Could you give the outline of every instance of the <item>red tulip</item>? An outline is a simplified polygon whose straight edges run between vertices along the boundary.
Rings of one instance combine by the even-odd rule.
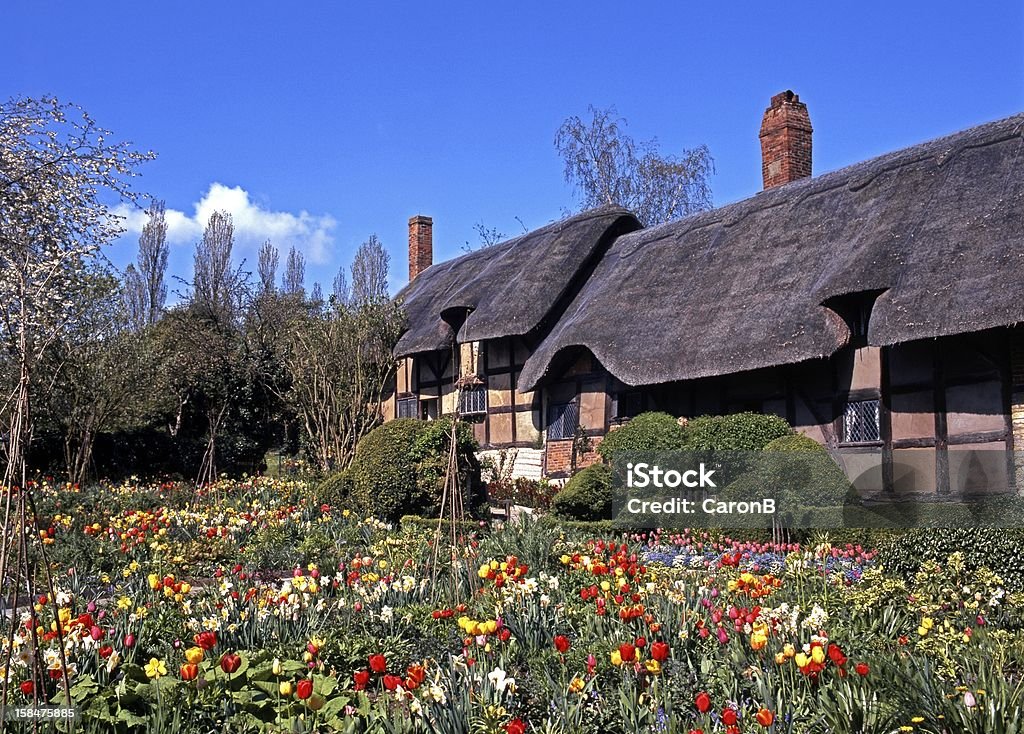
[[[312,680],[308,678],[305,678],[297,682],[296,689],[296,696],[301,700],[305,700],[311,697],[313,690],[313,684]]]
[[[207,651],[212,649],[217,643],[216,633],[212,631],[204,631],[194,636],[194,640],[197,646]]]
[[[365,670],[353,672],[353,677],[355,684],[355,690],[363,690],[370,680],[370,671]]]
[[[369,657],[369,665],[372,671],[379,674],[384,673],[386,669],[386,658],[380,654],[376,654]]]
[[[855,670],[858,675],[865,677],[869,674],[870,670],[868,664],[862,662],[855,665]]]
[[[722,722],[727,726],[736,726],[738,718],[736,712],[733,708],[725,708],[722,713]]]
[[[403,684],[403,679],[398,676],[387,674],[389,675],[384,675],[383,680],[384,687],[389,691],[393,691]]]
[[[180,677],[185,681],[190,681],[196,679],[198,675],[198,666],[190,663],[189,664],[185,664],[180,667]]]
[[[670,651],[669,645],[667,643],[660,641],[652,643],[650,653],[653,659],[659,662],[664,662],[668,659]]]
[[[697,709],[701,714],[708,712],[711,707],[711,699],[708,693],[702,692],[696,696],[695,703]]]
[[[102,628],[98,627],[100,626],[93,625],[90,630],[90,637],[94,640],[98,641],[102,639],[105,634]]]
[[[629,643],[624,643],[619,646],[619,653],[624,663],[629,662],[634,662],[636,658],[636,650],[635,646]]]
[[[220,666],[226,674],[230,675],[237,671],[241,664],[241,658],[237,654],[231,653],[225,653],[220,660]]]
[[[124,641],[123,641],[126,648],[130,648],[134,646],[135,642],[135,636],[130,633],[124,637]]]
[[[32,680],[26,680],[20,683],[19,687],[22,693],[26,696],[31,696],[34,691],[34,684]]]
[[[558,652],[564,654],[570,649],[570,641],[565,635],[557,635],[554,639],[554,645]]]
[[[510,721],[505,727],[506,734],[525,734],[526,729],[526,725],[521,719],[517,718]]]
[[[113,647],[109,645],[104,645],[99,648],[98,652],[99,656],[103,659],[108,659],[113,652]]]
[[[756,721],[762,726],[767,728],[771,726],[774,720],[774,716],[773,712],[766,708],[761,708],[756,715]]]

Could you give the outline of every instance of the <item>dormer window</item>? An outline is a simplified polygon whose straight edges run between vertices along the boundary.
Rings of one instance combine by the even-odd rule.
[[[850,345],[854,347],[866,346],[872,310],[877,299],[884,291],[880,290],[871,290],[837,296],[826,300],[823,305],[831,309],[841,317],[848,327],[850,334]]]

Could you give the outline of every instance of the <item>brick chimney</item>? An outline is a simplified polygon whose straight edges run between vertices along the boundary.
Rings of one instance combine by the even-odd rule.
[[[812,129],[806,104],[801,102],[796,94],[788,90],[772,97],[770,105],[765,111],[760,130],[763,182],[765,190],[812,175]]]
[[[432,217],[417,215],[409,218],[409,281],[414,280],[418,274],[432,265]]]

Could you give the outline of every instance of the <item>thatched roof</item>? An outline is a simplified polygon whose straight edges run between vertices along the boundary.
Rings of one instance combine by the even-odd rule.
[[[458,342],[465,342],[528,334],[566,303],[603,253],[616,237],[639,228],[640,224],[632,214],[620,207],[602,207],[552,224],[518,237],[427,268],[399,294],[407,315],[408,327],[394,351],[398,357],[450,347],[454,327],[458,329]]]
[[[611,373],[627,384],[653,384],[743,371],[831,355],[849,341],[847,323],[823,303],[836,296],[881,290],[872,312],[868,333],[869,344],[885,345],[1015,324],[1024,320],[1024,115],[1018,115],[809,179],[764,191],[744,201],[618,238],[528,362],[521,376],[520,389],[531,390],[547,373],[559,370],[560,358],[581,346],[590,350]]]

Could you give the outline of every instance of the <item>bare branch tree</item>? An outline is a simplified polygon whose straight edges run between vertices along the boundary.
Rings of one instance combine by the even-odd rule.
[[[285,266],[285,270],[282,276],[282,290],[285,294],[299,296],[304,295],[305,265],[305,260],[303,255],[293,245],[289,251]]]
[[[387,283],[390,257],[375,234],[361,244],[355,255],[351,268],[351,300],[355,304],[379,303],[388,299],[388,288]]]
[[[204,310],[216,320],[230,321],[234,318],[241,280],[241,273],[232,269],[231,255],[234,243],[234,230],[231,214],[221,211],[215,211],[210,216],[202,238],[197,244],[194,256],[194,271],[191,297],[193,304]]]
[[[265,294],[273,291],[275,287],[276,273],[279,262],[279,252],[268,239],[262,245],[259,252],[258,263],[258,276],[260,284],[259,288],[261,293]]]
[[[713,161],[706,146],[683,150],[680,156],[664,155],[659,152],[656,139],[638,143],[625,132],[626,120],[617,117],[616,108],[596,109],[591,105],[589,122],[575,115],[566,119],[556,133],[555,146],[565,162],[564,179],[577,191],[582,209],[606,205],[619,205],[633,211],[641,221],[649,225],[659,224],[711,208],[711,192],[708,178],[714,172]]]
[[[156,322],[163,310],[166,303],[167,291],[165,276],[168,267],[169,247],[166,240],[167,226],[165,215],[165,202],[153,200],[147,212],[148,219],[140,236],[137,263],[137,268],[145,287],[146,313],[145,324],[150,325]]]

